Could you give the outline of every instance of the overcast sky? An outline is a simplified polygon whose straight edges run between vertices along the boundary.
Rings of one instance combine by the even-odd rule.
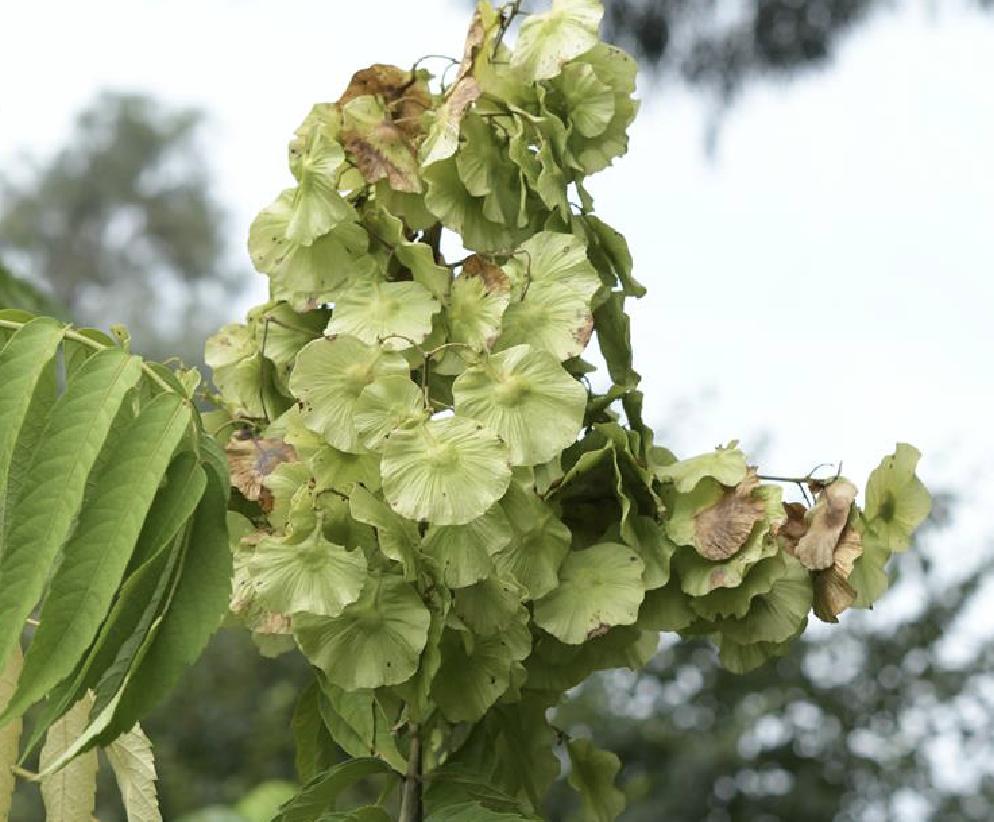
[[[831,68],[784,83],[754,83],[723,119],[716,155],[703,152],[708,105],[679,87],[650,91],[627,158],[592,181],[599,214],[628,235],[648,296],[633,310],[635,344],[651,421],[669,426],[663,440],[685,456],[738,436],[747,448],[760,450],[770,473],[803,473],[817,463],[844,459],[846,473],[859,482],[898,438],[917,444],[925,454],[921,471],[929,484],[956,488],[966,501],[955,543],[957,568],[982,545],[994,500],[988,432],[994,404],[994,50],[994,18],[969,11],[965,0],[906,2],[899,12],[883,13],[845,42]],[[42,155],[66,140],[73,115],[101,89],[148,91],[173,104],[198,104],[212,116],[208,147],[221,199],[230,207],[239,248],[253,215],[290,182],[285,161],[285,141],[313,102],[336,98],[355,68],[377,61],[408,65],[424,53],[459,53],[468,8],[457,0],[333,2],[326,0],[92,0],[77,2],[4,3],[5,42],[0,54],[0,167],[11,168],[22,150]],[[262,299],[266,281],[259,276],[253,296]]]

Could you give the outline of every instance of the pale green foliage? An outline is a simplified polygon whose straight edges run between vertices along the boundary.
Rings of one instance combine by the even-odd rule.
[[[48,822],[91,822],[95,801],[98,760],[96,751],[90,751],[56,772],[41,779],[41,790]],[[88,693],[49,729],[39,757],[40,770],[44,771],[66,751],[86,727],[89,714],[94,702],[93,694]]]
[[[780,487],[763,479],[735,443],[682,461],[660,446],[643,420],[625,300],[643,295],[624,237],[594,215],[585,179],[625,153],[634,113],[635,62],[598,38],[599,0],[554,0],[550,10],[525,16],[514,45],[506,41],[519,5],[477,7],[457,70],[446,87],[426,72],[378,64],[357,72],[338,102],[315,105],[290,142],[289,167],[295,181],[251,224],[248,253],[270,283],[270,300],[207,341],[219,409],[209,416],[218,441],[204,436],[190,398],[199,376],[142,363],[98,332],[72,332],[54,321],[0,312],[0,664],[13,659],[24,622],[41,603],[39,625],[0,721],[11,723],[48,692],[26,747],[32,751],[92,691],[94,700],[69,737],[47,749],[41,776],[51,783],[109,745],[125,798],[137,818],[157,820],[150,755],[144,738],[126,735],[204,648],[226,602],[267,655],[298,648],[317,671],[293,721],[303,788],[274,817],[281,822],[382,821],[385,803],[335,811],[337,799],[358,781],[373,778],[403,792],[402,821],[534,820],[561,767],[549,711],[595,670],[646,665],[663,630],[713,638],[725,666],[743,672],[783,652],[813,614],[830,623],[849,607],[867,607],[887,586],[886,557],[905,548],[930,509],[928,493],[915,475],[918,453],[904,444],[870,476],[864,513],[848,480],[798,480],[819,496],[813,506],[783,502]],[[614,820],[624,807],[617,758],[575,738],[566,745],[583,820]],[[581,358],[595,335],[613,384],[599,394],[585,377],[594,367]],[[332,742],[357,759],[327,769]],[[472,253],[456,262],[442,256],[449,243]],[[66,381],[62,391],[55,356],[62,345]]]
[[[110,745],[158,701],[199,653],[222,619],[230,594],[231,558],[223,528],[229,478],[223,455],[203,432],[190,395],[199,382],[192,372],[173,372],[128,353],[103,334],[12,311],[0,312],[0,373],[9,389],[0,403],[0,493],[4,518],[0,532],[0,655],[7,673],[16,673],[4,695],[0,724],[4,759],[27,757],[46,740],[41,760],[43,792],[51,819],[90,819],[95,747]],[[15,744],[22,714],[45,696],[20,753]],[[21,665],[19,639],[31,614],[38,616]],[[127,346],[126,332],[117,339]]]
[[[507,41],[511,11],[480,2],[449,86],[430,85],[428,74],[380,64],[358,71],[338,102],[316,105],[291,142],[291,169],[299,183],[258,216],[248,244],[257,268],[270,279],[271,301],[207,344],[222,402],[238,434],[228,447],[233,459],[250,445],[280,460],[240,462],[235,481],[254,530],[241,535],[236,610],[266,653],[292,639],[321,675],[301,705],[301,717],[318,714],[331,739],[353,756],[373,755],[400,777],[410,766],[428,771],[427,820],[523,820],[541,812],[542,796],[560,771],[546,710],[596,669],[643,666],[656,649],[660,629],[712,637],[729,668],[744,671],[783,651],[813,613],[831,622],[848,607],[868,605],[887,585],[883,564],[890,551],[902,549],[927,511],[927,493],[914,476],[916,455],[903,446],[870,479],[866,517],[855,508],[847,483],[811,486],[820,496],[816,508],[784,505],[779,485],[763,482],[736,443],[682,460],[655,444],[643,417],[624,300],[643,295],[623,236],[597,217],[583,180],[625,153],[634,113],[635,61],[597,36],[602,10],[598,0],[554,0],[551,10],[525,15],[514,46]],[[571,739],[569,783],[579,792],[582,820],[614,820],[624,807],[617,757]],[[331,796],[350,771],[333,769],[321,776],[305,761],[301,773],[314,778],[280,818],[306,819],[312,796]],[[585,384],[585,349],[595,335],[613,384],[603,395]],[[318,756],[313,730],[297,728],[303,758]],[[471,254],[455,263],[442,256],[445,234]],[[325,819],[376,819],[376,808],[326,815]],[[407,797],[404,821],[416,818]]]
[[[106,750],[107,759],[112,768],[120,791],[127,816],[129,822],[162,822],[162,817],[159,811],[155,785],[156,773],[151,743],[137,723],[132,730],[116,739]]]
[[[15,783],[15,778],[12,768],[17,764],[22,723],[19,718],[0,729],[0,818],[6,818],[10,810]],[[21,669],[22,657],[20,646],[16,645],[0,672],[0,710],[5,708],[15,689],[17,680]]]

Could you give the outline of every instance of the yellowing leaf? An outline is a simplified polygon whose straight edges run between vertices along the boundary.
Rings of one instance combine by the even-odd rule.
[[[46,813],[47,822],[91,822],[94,808],[98,762],[96,750],[92,750],[75,758],[59,770],[41,779],[41,791]],[[93,693],[87,693],[61,718],[50,727],[40,754],[39,770],[44,772],[48,766],[69,749],[86,728],[94,701]]]
[[[156,791],[156,771],[151,743],[137,723],[132,730],[121,736],[108,746],[105,751],[118,785],[129,822],[162,822]]]
[[[22,729],[22,721],[19,717],[0,728],[0,819],[7,819],[10,810],[13,792],[15,787],[15,777],[11,769],[18,763],[20,734]],[[22,652],[18,643],[12,649],[0,674],[0,712],[6,706],[15,689],[22,662]]]

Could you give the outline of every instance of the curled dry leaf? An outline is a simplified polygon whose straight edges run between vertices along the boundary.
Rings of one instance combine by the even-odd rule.
[[[803,504],[796,502],[783,503],[786,519],[777,533],[780,544],[786,553],[796,557],[797,544],[806,532],[808,527],[806,519],[807,509]]]
[[[463,276],[479,278],[483,283],[487,293],[509,293],[511,285],[509,278],[503,269],[479,254],[474,254],[464,260],[462,274]]]
[[[814,588],[813,609],[816,616],[823,621],[831,623],[838,622],[838,616],[855,602],[857,593],[848,580],[856,560],[862,553],[862,543],[860,533],[847,525],[841,534],[838,545],[835,550],[833,564],[828,568],[817,572],[814,576]]]
[[[857,491],[856,487],[848,480],[840,479],[829,485],[819,494],[818,501],[808,514],[808,529],[798,542],[796,548],[796,556],[805,567],[814,570],[826,569],[831,565],[843,529],[846,525]]]
[[[695,548],[700,555],[711,560],[725,560],[737,553],[745,542],[756,523],[763,519],[765,512],[765,501],[753,498],[752,493],[758,485],[758,478],[751,468],[745,479],[734,488],[728,490],[716,504],[695,515]]]
[[[473,16],[465,41],[463,54],[455,82],[455,84],[472,73],[476,58],[485,41],[487,31],[479,8],[478,7]]]
[[[356,72],[352,77],[348,86],[337,102],[338,107],[342,107],[355,98],[372,95],[380,97],[391,114],[394,124],[409,137],[414,138],[421,133],[421,117],[432,105],[430,93],[423,77],[416,72],[387,64],[375,64]]]
[[[272,510],[273,500],[272,494],[263,484],[263,479],[274,471],[281,463],[295,461],[297,457],[294,448],[281,439],[271,438],[263,438],[237,433],[230,440],[225,449],[233,486],[237,488],[247,499],[259,502],[263,510],[267,513]]]

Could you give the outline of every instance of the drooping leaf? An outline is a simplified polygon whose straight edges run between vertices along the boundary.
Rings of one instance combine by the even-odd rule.
[[[614,822],[625,808],[625,796],[614,784],[621,767],[620,761],[616,755],[610,752],[597,749],[589,739],[572,739],[567,745],[571,767],[568,779],[569,785],[580,794],[582,805],[582,819],[586,822]]]
[[[567,644],[579,644],[609,627],[635,623],[645,592],[642,582],[643,564],[638,555],[625,545],[606,543],[570,553],[560,570],[560,585],[535,603],[534,619],[537,625]]]
[[[10,811],[16,781],[12,768],[17,764],[22,723],[19,718],[0,728],[0,818],[6,819]],[[21,670],[22,655],[19,642],[13,648],[0,672],[0,710],[4,709],[14,692],[17,680]]]
[[[368,578],[358,601],[345,608],[339,616],[332,618],[301,614],[294,621],[294,632],[301,649],[311,662],[322,670],[332,683],[346,690],[379,687],[403,682],[416,672],[420,654],[427,640],[429,614],[415,589],[396,576],[381,576]]]
[[[527,591],[529,599],[538,599],[553,590],[558,582],[559,569],[569,550],[571,538],[570,531],[555,514],[552,508],[532,493],[512,482],[500,504],[514,532],[511,542],[492,557],[498,572],[509,576]]]
[[[47,818],[50,822],[91,822],[95,801],[98,761],[96,751],[92,751],[71,762],[59,770],[41,779],[41,791]],[[42,773],[68,749],[85,728],[93,701],[92,695],[85,696],[50,728],[40,755],[39,768]]]
[[[88,477],[127,393],[140,377],[140,361],[119,351],[108,350],[90,357],[69,382],[66,390],[50,409],[35,452],[31,457],[19,481],[20,497],[16,508],[8,513],[5,531],[0,538],[0,661],[20,631],[20,626],[38,601],[52,561],[69,534],[81,506]],[[16,432],[18,424],[14,417],[6,417],[0,438]],[[34,341],[41,349],[58,341],[53,332],[43,326],[48,332],[44,341]],[[0,487],[4,484],[6,473],[0,465]],[[24,328],[34,333],[26,338],[33,341],[36,331],[30,324]],[[22,331],[7,345],[14,345],[21,337]]]
[[[391,773],[389,766],[381,760],[368,758],[350,760],[334,766],[305,784],[297,795],[281,807],[273,822],[313,822],[321,817],[322,813],[332,809],[340,794],[361,780],[375,775]]]
[[[191,410],[174,394],[162,394],[147,404],[114,445],[114,452],[94,479],[93,492],[64,551],[64,559],[52,581],[40,615],[40,626],[27,652],[18,690],[4,714],[8,716],[21,712],[72,671],[99,628],[127,566],[143,522],[174,451],[191,421]]]
[[[132,730],[118,738],[106,748],[106,754],[115,776],[120,791],[128,822],[162,822],[155,785],[157,777],[151,743],[137,723]]]

